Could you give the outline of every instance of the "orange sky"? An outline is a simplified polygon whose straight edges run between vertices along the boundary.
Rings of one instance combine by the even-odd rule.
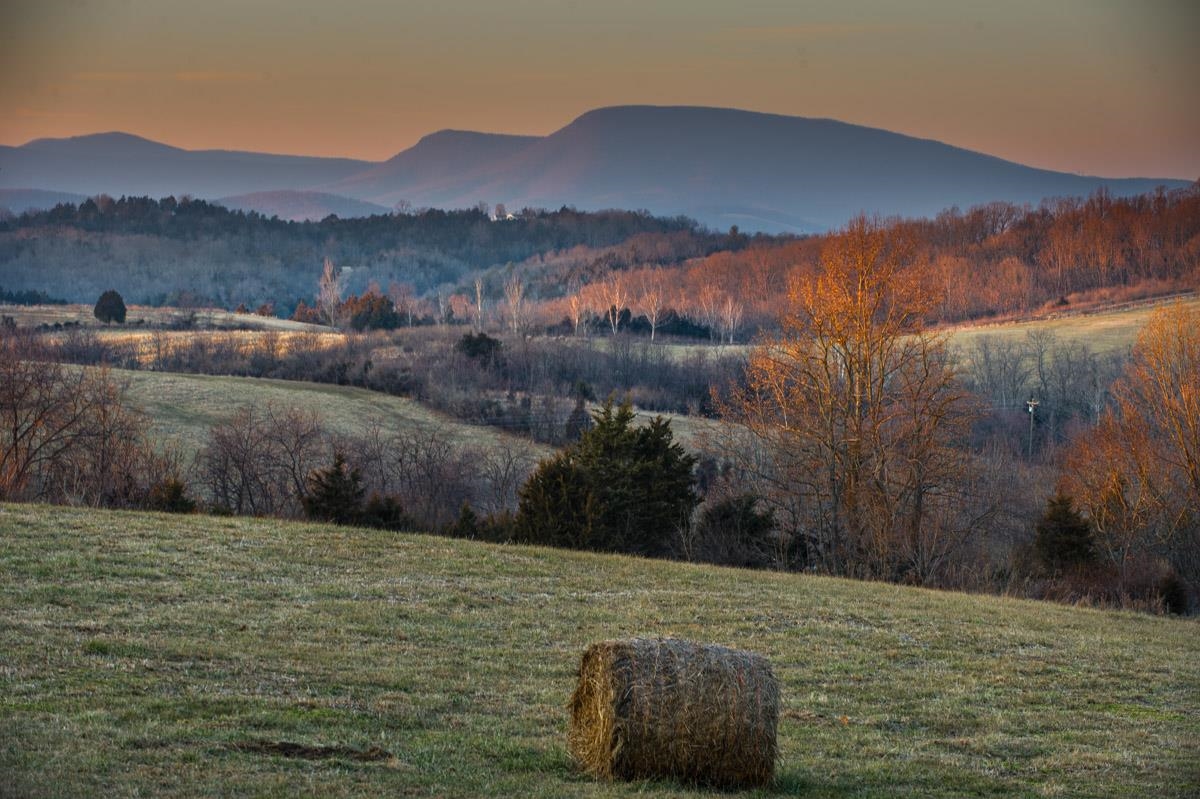
[[[623,0],[575,3],[545,0],[316,2],[312,0],[270,3],[247,0],[5,0],[0,7],[0,143],[19,144],[34,138],[122,130],[188,148],[221,148],[384,159],[442,127],[545,135],[597,106],[636,103],[709,105],[839,119],[927,137],[1041,167],[1111,176],[1200,178],[1200,4],[1193,0],[1028,0],[933,2],[739,2]]]

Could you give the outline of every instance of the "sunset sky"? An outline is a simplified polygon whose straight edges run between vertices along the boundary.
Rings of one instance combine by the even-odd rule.
[[[375,0],[369,2],[210,0],[5,0],[0,8],[0,144],[118,129],[187,148],[216,148],[384,159],[442,127],[531,134],[551,133],[587,109],[616,104],[711,105],[844,120],[939,140],[1040,167],[1108,176],[1200,177],[1200,8],[1196,0],[1025,0],[940,2],[739,2],[623,0],[580,2],[512,0],[414,2]]]

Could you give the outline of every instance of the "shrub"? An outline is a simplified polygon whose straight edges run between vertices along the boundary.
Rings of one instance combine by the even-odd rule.
[[[392,530],[414,530],[417,526],[414,519],[405,511],[401,502],[394,496],[373,493],[361,511],[358,522],[364,526]]]
[[[114,290],[107,290],[101,294],[94,307],[94,317],[106,325],[111,322],[124,323],[126,318],[126,307],[121,295]]]
[[[186,495],[186,485],[177,477],[172,476],[155,483],[148,492],[146,503],[148,509],[164,512],[177,513],[193,513],[196,508],[196,503]]]
[[[759,498],[750,493],[725,499],[705,507],[699,518],[695,537],[699,548],[698,557],[709,562],[742,567],[762,567],[771,564],[771,538],[775,531],[775,520],[771,510],[758,510]]]
[[[494,362],[498,355],[502,345],[500,341],[489,336],[485,333],[481,332],[477,334],[465,333],[455,346],[456,350],[464,355],[485,365]]]

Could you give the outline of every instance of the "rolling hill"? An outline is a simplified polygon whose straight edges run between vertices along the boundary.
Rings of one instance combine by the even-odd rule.
[[[18,215],[28,210],[43,210],[52,208],[61,203],[67,203],[77,205],[86,199],[85,195],[66,192],[52,191],[33,189],[0,189],[0,207]]]
[[[258,192],[217,199],[218,203],[233,210],[254,211],[266,216],[292,221],[318,221],[332,215],[343,218],[362,217],[390,213],[391,209],[377,204],[325,192],[282,190],[278,191]]]
[[[389,206],[406,199],[415,206],[446,207],[468,207],[481,200],[497,199],[472,194],[489,173],[540,140],[536,137],[444,130],[425,136],[417,144],[375,167],[328,186],[329,191]]]
[[[1200,727],[1194,693],[1200,678],[1195,622],[793,574],[757,572],[262,519],[178,516],[0,504],[0,793],[6,796],[530,796],[714,796],[669,782],[604,784],[579,775],[565,751],[566,706],[583,648],[592,641],[633,635],[682,637],[750,649],[769,657],[782,686],[778,785],[752,795],[867,797],[1052,796],[1194,796],[1200,776]]]
[[[39,139],[18,147],[0,146],[0,188],[32,188],[88,195],[99,194],[160,197],[186,194],[207,199],[256,192],[305,188],[337,180],[365,169],[370,163],[356,160],[267,154],[219,150],[185,150],[125,133],[111,132],[61,139]]]
[[[120,133],[31,142],[20,147],[0,147],[0,186],[93,194],[190,194],[205,198],[253,195],[238,204],[268,213],[289,203],[319,207],[331,198],[264,196],[262,192],[309,191],[372,203],[363,212],[405,201],[414,207],[463,208],[482,201],[510,208],[646,209],[660,216],[686,215],[719,230],[735,224],[746,230],[805,232],[837,227],[857,213],[927,217],[951,206],[968,207],[992,201],[1036,204],[1045,198],[1089,195],[1102,186],[1117,196],[1185,186],[1189,181],[1160,178],[1112,179],[1036,169],[939,142],[831,120],[702,107],[621,106],[592,110],[544,138],[446,130],[434,133],[384,163],[227,151],[187,151]]]

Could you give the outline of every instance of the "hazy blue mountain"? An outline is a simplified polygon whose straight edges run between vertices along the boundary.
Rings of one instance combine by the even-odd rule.
[[[86,199],[86,195],[65,192],[15,188],[0,188],[0,208],[6,208],[11,212],[18,215],[27,210],[43,210],[51,208],[61,203],[79,204]]]
[[[646,209],[661,215],[685,214],[719,230],[735,224],[746,230],[807,231],[839,226],[858,212],[926,217],[955,204],[963,208],[995,200],[1035,204],[1047,197],[1088,195],[1104,185],[1116,196],[1184,186],[1188,181],[1156,178],[1112,179],[1042,170],[941,143],[842,122],[716,108],[627,106],[595,109],[545,138],[444,130],[429,136],[383,163],[226,151],[188,151],[118,133],[31,142],[20,147],[0,147],[0,187],[30,187],[83,194],[193,194],[288,217],[306,218],[327,208],[341,216],[375,213],[405,200],[414,207],[467,207],[483,201],[517,210],[525,206]],[[318,192],[341,199],[279,195],[280,191]],[[353,211],[344,197],[372,204]]]
[[[267,217],[277,216],[281,219],[293,221],[318,221],[332,214],[342,218],[362,217],[390,213],[390,209],[380,205],[334,194],[310,191],[280,190],[281,191],[258,192],[221,198],[215,201],[231,210],[256,211]]]
[[[326,187],[329,191],[368,200],[391,207],[405,199],[415,206],[446,207],[464,207],[489,198],[481,196],[468,200],[476,186],[486,183],[489,173],[541,139],[536,137],[449,130],[442,130],[424,137],[415,145],[377,166]]]
[[[0,146],[0,188],[32,188],[81,194],[142,195],[157,197],[187,194],[205,199],[255,192],[288,189],[303,189],[340,179],[373,166],[371,162],[348,159],[277,155],[223,150],[185,150],[124,133],[105,133],[61,139],[39,139],[17,147]]]
[[[628,106],[591,110],[557,132],[514,149],[515,153],[487,164],[481,157],[425,195],[406,185],[406,198],[415,204],[462,206],[481,200],[504,203],[509,207],[574,205],[582,209],[645,208],[660,214],[686,214],[719,229],[735,223],[746,229],[801,230],[838,226],[858,212],[925,217],[952,205],[964,207],[996,200],[1034,204],[1047,197],[1089,194],[1104,184],[1117,196],[1185,185],[1186,181],[1158,179],[1109,179],[1040,170],[937,142],[831,120],[802,118],[715,108]],[[370,200],[372,195],[346,192]],[[392,160],[414,153],[417,146]]]

